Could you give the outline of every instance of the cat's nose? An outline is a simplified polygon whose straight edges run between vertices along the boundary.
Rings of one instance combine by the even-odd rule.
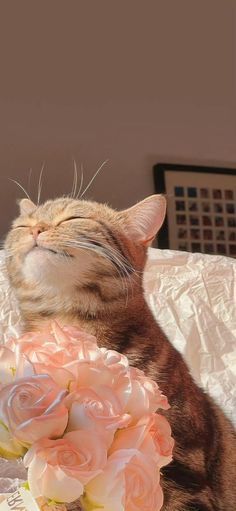
[[[39,234],[46,230],[47,227],[45,225],[41,224],[39,225],[37,225],[30,228],[30,232],[32,235],[35,241],[37,240]]]

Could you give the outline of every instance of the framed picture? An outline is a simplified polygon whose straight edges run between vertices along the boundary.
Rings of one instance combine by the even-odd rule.
[[[167,217],[158,235],[158,247],[163,248],[213,254],[225,255],[236,258],[236,169],[175,164],[156,164],[153,168],[155,189],[156,193],[163,193],[167,199]]]

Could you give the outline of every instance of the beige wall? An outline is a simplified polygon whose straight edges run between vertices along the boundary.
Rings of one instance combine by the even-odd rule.
[[[26,186],[30,168],[32,168],[32,195],[36,196],[36,182],[43,161],[46,162],[43,190],[43,198],[70,192],[73,172],[72,158],[76,159],[78,166],[83,163],[87,182],[103,160],[109,158],[109,162],[95,182],[88,195],[94,199],[108,202],[116,207],[125,207],[153,192],[152,165],[159,161],[224,165],[236,167],[236,92],[235,75],[236,71],[235,40],[236,0],[75,0],[17,1],[8,0],[0,2],[0,232],[4,232],[16,211],[15,198],[23,196],[7,178],[19,179]]]

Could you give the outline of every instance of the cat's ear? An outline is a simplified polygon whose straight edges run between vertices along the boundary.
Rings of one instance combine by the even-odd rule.
[[[23,199],[19,201],[20,214],[23,215],[28,215],[34,211],[37,207],[31,200],[27,199]]]
[[[138,203],[134,206],[122,212],[122,215],[125,221],[124,226],[126,232],[132,241],[140,243],[145,246],[149,246],[152,242],[163,223],[166,212],[166,198],[162,195],[153,195]]]

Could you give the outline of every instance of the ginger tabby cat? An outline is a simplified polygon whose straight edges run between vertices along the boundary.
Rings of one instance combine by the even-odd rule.
[[[171,407],[166,414],[171,424],[175,445],[173,462],[163,469],[164,504],[163,511],[236,511],[236,437],[233,428],[222,412],[214,403],[194,382],[182,357],[170,343],[156,322],[144,299],[142,283],[142,276],[146,260],[148,247],[161,226],[165,215],[165,197],[154,195],[124,211],[117,212],[102,204],[62,197],[37,206],[27,199],[23,199],[20,204],[20,215],[14,222],[6,240],[7,266],[11,283],[16,292],[26,330],[35,330],[53,318],[64,324],[68,323],[78,325],[97,337],[99,344],[126,353],[132,364],[143,370],[160,384],[161,389],[168,397]]]

